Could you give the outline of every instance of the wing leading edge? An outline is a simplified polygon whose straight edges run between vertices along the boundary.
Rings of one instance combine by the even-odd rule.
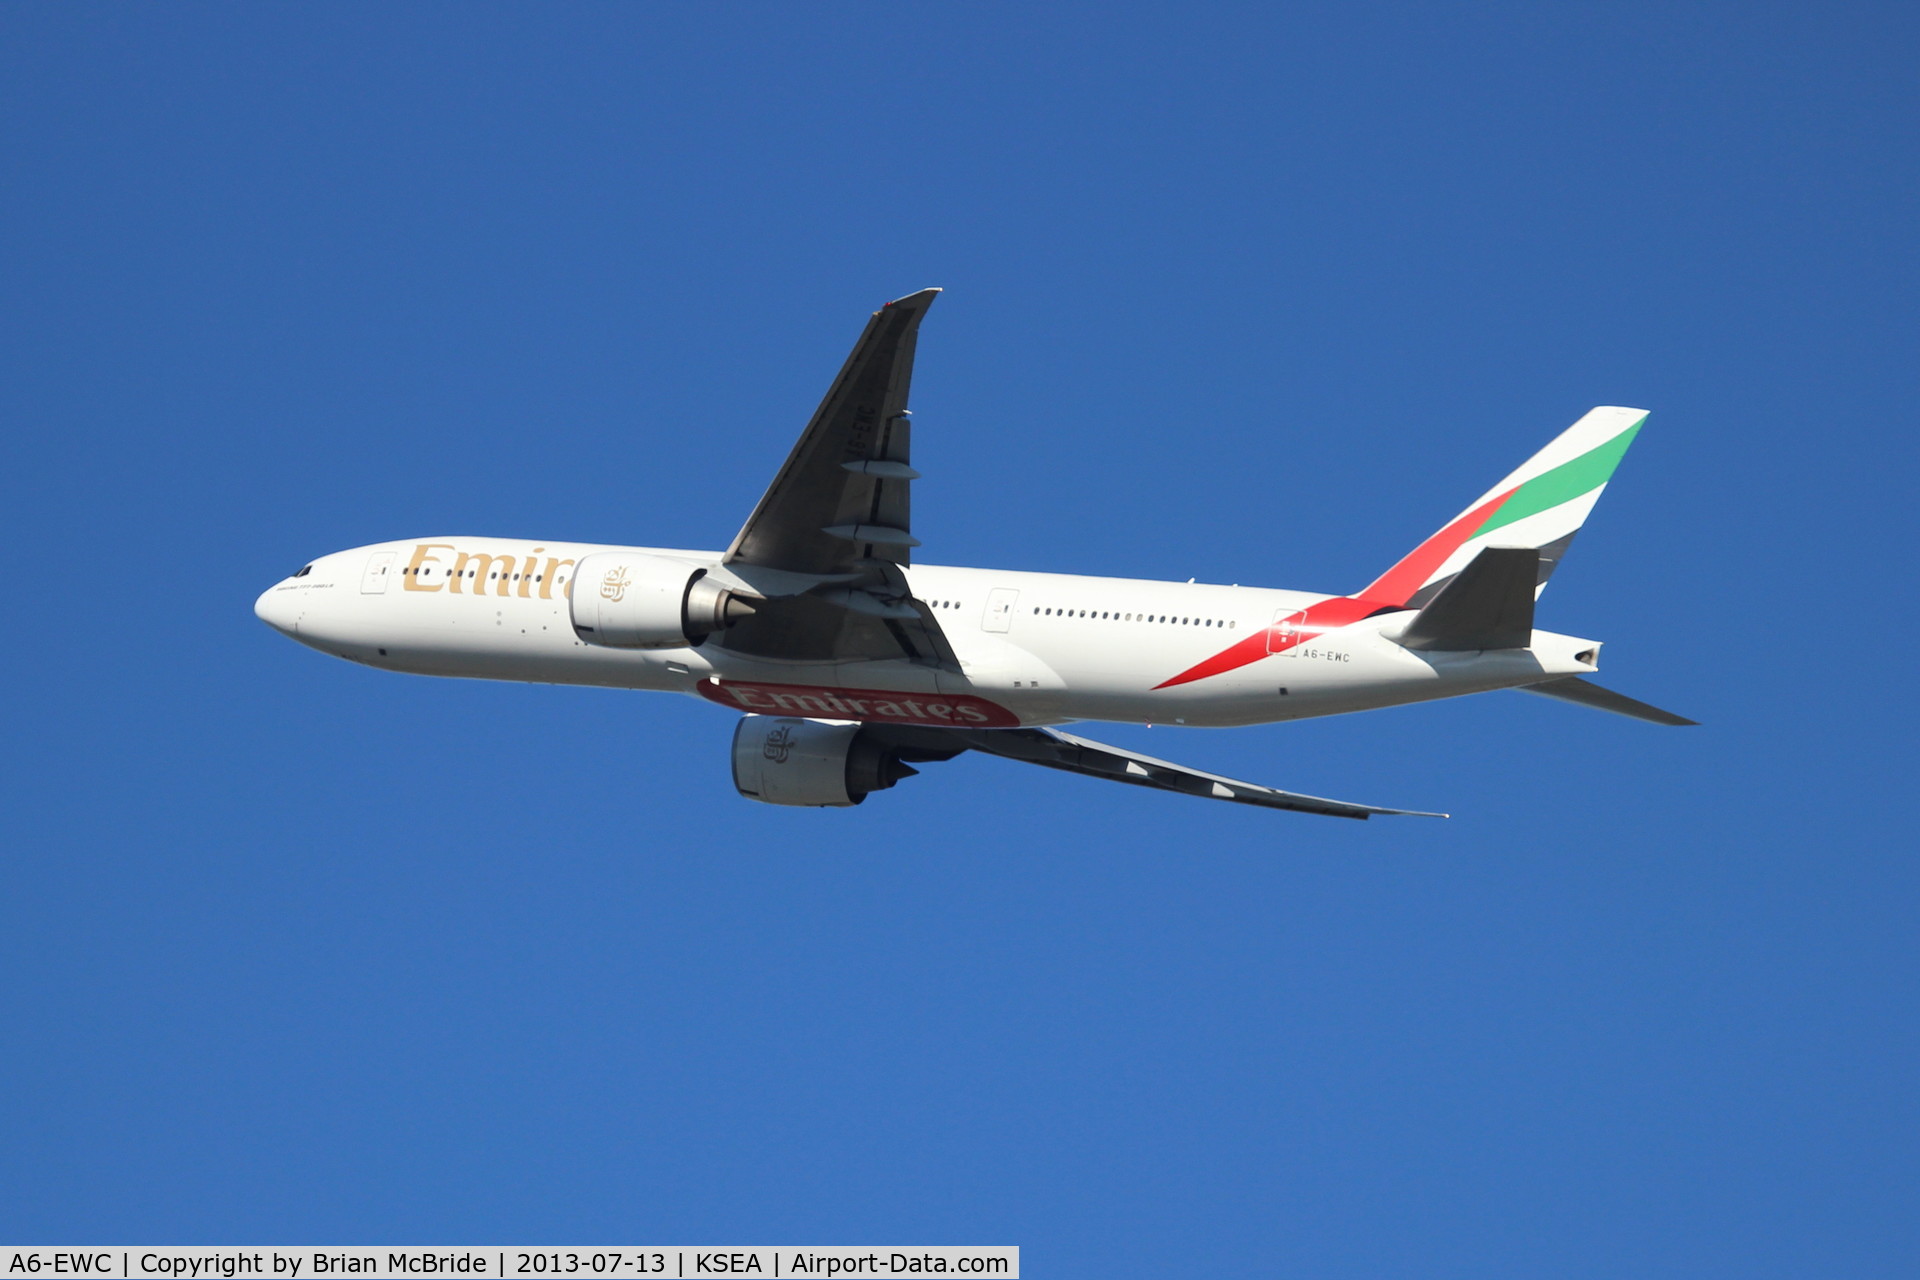
[[[772,571],[780,581],[751,617],[725,633],[724,647],[752,656],[811,661],[908,660],[957,671],[952,649],[926,604],[913,599],[903,572],[917,543],[911,532],[911,427],[908,403],[918,326],[940,291],[929,288],[887,304],[873,314],[827,394],[722,561],[728,568],[753,582],[756,570]]]
[[[910,433],[908,401],[918,326],[940,290],[927,289],[889,303],[875,312],[809,423],[723,559],[730,565],[752,565],[813,575],[860,574],[872,562],[908,565],[914,540],[910,528]]]

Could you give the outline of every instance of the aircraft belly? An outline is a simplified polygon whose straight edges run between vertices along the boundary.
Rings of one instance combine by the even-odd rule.
[[[969,695],[992,700],[1014,712],[1024,724],[1052,723],[1073,717],[1064,708],[1071,691],[1059,672],[1030,651],[993,634],[963,633],[951,636],[962,670],[938,672],[938,688],[942,694]]]

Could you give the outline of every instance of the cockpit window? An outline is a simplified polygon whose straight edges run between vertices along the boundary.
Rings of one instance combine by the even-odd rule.
[[[304,577],[310,574],[313,566],[310,562],[291,576],[297,578]]]

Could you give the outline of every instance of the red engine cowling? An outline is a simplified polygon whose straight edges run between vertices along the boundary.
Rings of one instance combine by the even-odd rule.
[[[570,618],[577,636],[588,644],[619,648],[678,648],[696,644],[754,612],[751,602],[708,577],[707,570],[681,561],[642,552],[610,551],[584,556],[576,566],[570,598]]]

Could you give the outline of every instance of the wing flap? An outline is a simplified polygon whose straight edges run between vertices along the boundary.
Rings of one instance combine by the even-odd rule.
[[[1376,815],[1447,817],[1443,814],[1360,804],[1289,792],[1202,771],[1050,729],[1037,728],[981,730],[920,728],[888,725],[874,727],[894,745],[929,751],[956,742],[983,753],[1103,779],[1211,799],[1343,818],[1366,819]]]

